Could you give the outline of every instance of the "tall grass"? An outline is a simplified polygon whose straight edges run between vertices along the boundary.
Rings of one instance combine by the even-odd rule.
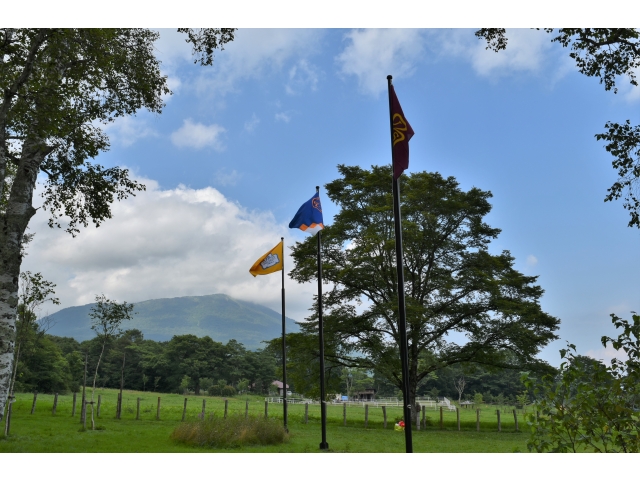
[[[250,416],[246,418],[241,415],[235,414],[226,418],[214,415],[207,418],[181,424],[172,432],[170,438],[177,442],[194,446],[216,448],[238,448],[253,445],[276,445],[288,441],[289,436],[279,420]]]

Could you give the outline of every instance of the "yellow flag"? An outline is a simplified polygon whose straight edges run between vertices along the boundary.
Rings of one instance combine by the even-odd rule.
[[[283,241],[282,241],[272,249],[257,260],[249,271],[253,276],[269,274],[283,269]]]

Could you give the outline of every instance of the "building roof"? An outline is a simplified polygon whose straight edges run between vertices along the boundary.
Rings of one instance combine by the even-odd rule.
[[[276,380],[272,382],[272,385],[274,385],[278,388],[280,389],[283,388],[283,383],[279,381]],[[286,389],[290,388],[288,384],[287,383]]]

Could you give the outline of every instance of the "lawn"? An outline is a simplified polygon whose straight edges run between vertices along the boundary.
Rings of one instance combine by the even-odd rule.
[[[212,451],[181,445],[170,440],[169,435],[181,421],[185,396],[147,392],[125,391],[121,420],[115,419],[117,391],[97,389],[102,399],[100,417],[96,419],[97,430],[90,431],[90,413],[87,422],[88,430],[83,431],[80,422],[80,394],[76,414],[72,417],[72,395],[59,395],[56,414],[52,415],[53,395],[38,394],[35,412],[31,414],[33,394],[18,394],[13,409],[10,436],[6,438],[0,434],[0,452],[29,452],[33,453],[56,452],[195,452]],[[526,451],[527,433],[522,431],[526,425],[519,410],[520,431],[516,433],[512,409],[504,409],[502,415],[502,431],[498,432],[495,406],[486,406],[481,409],[480,431],[476,431],[476,410],[461,409],[461,431],[457,431],[456,412],[443,411],[443,429],[440,428],[440,414],[438,410],[427,410],[429,425],[419,431],[413,430],[413,452],[453,453],[458,452],[477,453]],[[402,416],[401,407],[387,407],[388,426],[383,428],[382,408],[369,407],[368,424],[365,429],[365,409],[361,406],[347,406],[347,425],[343,426],[343,405],[327,405],[327,440],[331,452],[405,452],[404,434],[393,430],[393,423]],[[227,452],[267,452],[271,453],[318,452],[321,438],[320,409],[318,405],[308,405],[308,423],[305,423],[305,405],[289,405],[288,423],[290,438],[287,443],[276,446],[245,447],[240,450],[223,450]],[[205,401],[205,415],[224,415],[225,399],[216,397],[188,396],[186,421],[195,420],[202,410]],[[264,415],[265,403],[263,397],[243,396],[228,399],[228,414],[244,414],[248,401],[250,415]],[[282,418],[282,404],[268,404],[269,418]],[[161,396],[160,419],[156,419],[158,398]],[[137,411],[137,398],[140,398],[140,419],[136,419]]]

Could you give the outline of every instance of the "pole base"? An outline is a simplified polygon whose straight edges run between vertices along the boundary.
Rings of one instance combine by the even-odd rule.
[[[320,449],[323,450],[328,450],[329,448],[329,446],[327,442],[321,442],[319,446]]]

